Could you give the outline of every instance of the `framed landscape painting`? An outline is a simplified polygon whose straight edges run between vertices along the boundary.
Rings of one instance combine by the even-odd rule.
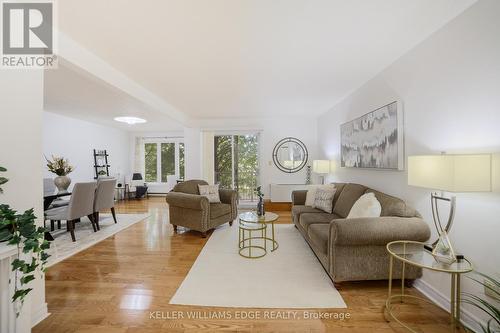
[[[341,167],[404,170],[404,156],[403,115],[402,107],[400,102],[395,101],[379,108],[358,118],[341,125]]]

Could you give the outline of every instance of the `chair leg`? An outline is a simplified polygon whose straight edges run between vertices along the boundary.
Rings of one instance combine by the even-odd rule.
[[[94,215],[95,217],[94,218],[96,226],[98,231],[100,230],[99,221],[99,212],[95,212]]]
[[[74,229],[75,229],[75,220],[70,220],[66,222],[68,223],[71,235],[72,241],[75,242],[76,240]]]
[[[61,220],[57,220],[57,228],[60,229],[61,229]]]
[[[112,215],[115,223],[116,225],[117,222],[115,210],[114,206],[113,208],[112,206],[111,211]]]
[[[87,216],[89,219],[92,225],[94,233],[95,232],[97,232],[97,230],[94,219],[94,214],[91,214]]]
[[[54,228],[54,223],[55,221],[54,220],[50,220],[51,227],[51,231],[52,231],[56,230]]]
[[[174,233],[177,233],[177,225],[173,225]]]
[[[229,226],[232,226],[233,225],[233,221],[230,221],[229,224]]]

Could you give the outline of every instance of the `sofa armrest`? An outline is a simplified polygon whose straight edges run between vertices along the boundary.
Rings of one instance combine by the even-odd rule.
[[[292,201],[293,205],[305,205],[307,193],[307,190],[294,190],[296,191],[292,191]]]
[[[237,192],[234,190],[224,189],[220,189],[219,192],[219,196],[222,203],[231,204],[236,203],[237,197]]]
[[[230,204],[231,206],[231,213],[232,219],[235,219],[237,214],[237,198],[238,196],[236,191],[234,190],[224,189],[220,189],[219,192],[220,199],[222,203]]]
[[[332,245],[380,245],[385,246],[387,243],[398,240],[408,240],[424,242],[428,240],[430,236],[430,229],[426,222],[417,217],[411,218],[392,217],[340,219],[335,220],[330,223],[330,239]]]
[[[180,192],[169,192],[166,196],[166,200],[169,206],[180,207],[188,209],[199,210],[209,210],[209,202],[207,197],[199,195],[182,193]]]

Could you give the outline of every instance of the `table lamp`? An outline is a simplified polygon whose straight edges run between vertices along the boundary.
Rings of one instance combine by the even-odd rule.
[[[334,167],[334,162],[329,160],[314,160],[313,163],[313,172],[320,175],[321,179],[321,184],[324,184],[325,175],[326,175],[332,172]]]
[[[437,261],[450,264],[457,260],[448,235],[454,220],[456,205],[456,197],[453,195],[449,197],[444,196],[444,192],[488,192],[492,190],[492,154],[449,155],[432,155],[408,156],[408,185],[427,188],[441,191],[441,193],[433,192],[431,195],[431,204],[433,220],[439,237],[433,244],[433,254]],[[449,202],[450,208],[448,220],[444,228],[440,218],[438,203],[441,202]]]

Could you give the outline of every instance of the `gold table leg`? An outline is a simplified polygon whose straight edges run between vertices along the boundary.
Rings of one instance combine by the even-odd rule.
[[[393,267],[393,258],[394,257],[390,256],[389,274],[388,283],[388,298],[386,304],[386,311],[389,312],[391,311],[390,307],[391,307],[392,285]],[[391,322],[390,321],[387,314],[386,319],[386,321],[389,322]]]
[[[403,303],[404,291],[405,273],[405,263],[406,262],[402,261],[401,286],[401,303]],[[403,253],[406,253],[406,244],[404,244],[403,247]]]
[[[456,301],[456,278],[454,273],[452,274],[451,275],[451,286],[450,305],[450,324],[454,326],[455,325],[455,321]]]
[[[461,311],[460,307],[461,299],[461,289],[460,282],[461,276],[460,274],[456,274],[456,326],[459,327],[460,325],[460,319]]]
[[[249,256],[252,257],[252,232],[253,231],[249,230]]]

